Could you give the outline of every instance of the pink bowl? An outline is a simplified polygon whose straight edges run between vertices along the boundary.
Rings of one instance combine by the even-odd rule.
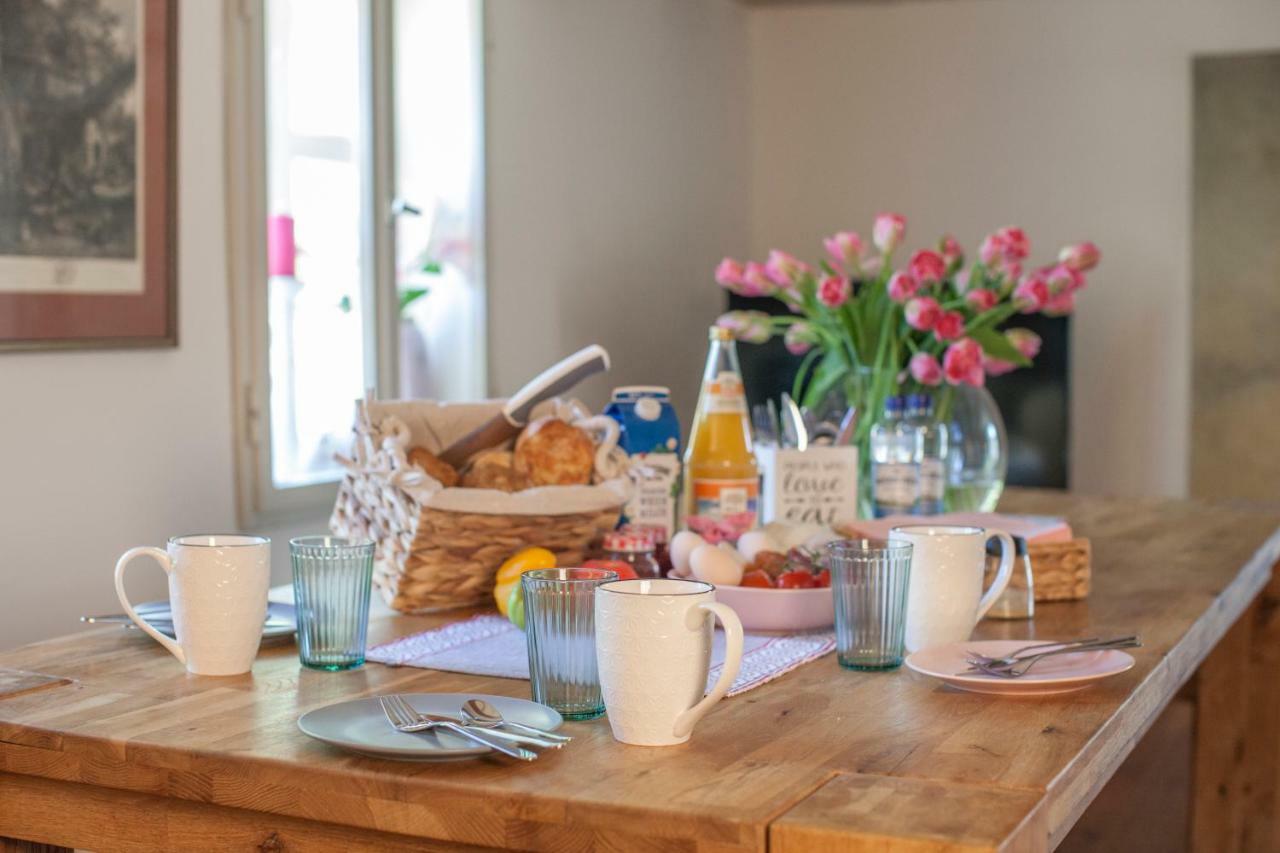
[[[834,624],[834,606],[831,588],[795,589],[776,589],[734,586],[716,586],[715,599],[730,606],[737,614],[747,631],[802,631],[829,628]]]

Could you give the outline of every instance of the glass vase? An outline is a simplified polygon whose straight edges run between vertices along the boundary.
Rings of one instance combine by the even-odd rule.
[[[919,391],[935,395],[935,418],[948,424],[947,487],[945,506],[948,511],[963,512],[993,511],[1003,489],[1008,465],[1008,441],[1003,419],[994,398],[986,388],[965,385],[923,389],[912,382],[899,383],[899,371],[854,368],[847,371],[815,409],[817,419],[839,424],[849,407],[855,408],[857,420],[851,443],[859,449],[859,518],[874,518],[871,467],[870,434],[872,427],[884,417],[884,401],[888,396]]]

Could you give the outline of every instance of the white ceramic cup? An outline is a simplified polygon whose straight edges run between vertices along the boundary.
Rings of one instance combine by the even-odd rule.
[[[1013,540],[1007,532],[976,527],[921,524],[893,527],[889,539],[910,542],[913,548],[908,595],[904,645],[909,653],[928,647],[967,640],[978,621],[984,616],[1007,586],[1011,577],[1015,551]],[[1001,541],[1001,561],[990,589],[982,590],[986,557],[986,543],[993,536]]]
[[[647,746],[675,745],[688,740],[695,724],[725,695],[738,674],[742,659],[743,635],[741,623],[731,607],[715,602],[715,587],[704,582],[672,579],[643,579],[605,582],[595,592],[595,623],[598,670],[606,712],[615,738],[624,743]],[[720,620],[726,636],[726,656],[723,669],[712,690],[703,696],[707,679],[716,617]]]
[[[212,534],[177,536],[168,540],[167,550],[147,546],[133,548],[123,554],[115,567],[115,586],[121,606],[136,625],[170,651],[192,673],[202,675],[236,675],[249,672],[258,650],[266,616],[270,569],[270,540],[259,536]],[[124,591],[124,573],[128,564],[138,556],[151,556],[168,574],[169,597],[176,641],[156,630],[137,614]]]

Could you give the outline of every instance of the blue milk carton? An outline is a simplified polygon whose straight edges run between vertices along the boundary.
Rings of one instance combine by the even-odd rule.
[[[629,456],[628,475],[633,483],[633,494],[623,510],[622,523],[661,528],[663,542],[669,541],[675,530],[681,470],[680,439],[680,424],[676,413],[669,400],[669,388],[657,386],[626,386],[614,389],[605,413],[620,423],[619,445]]]

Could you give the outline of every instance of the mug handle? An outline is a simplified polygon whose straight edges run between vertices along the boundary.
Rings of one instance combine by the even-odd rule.
[[[126,596],[123,579],[126,566],[135,558],[141,556],[151,556],[165,570],[166,574],[171,574],[173,569],[172,561],[166,551],[156,547],[144,546],[130,549],[121,556],[115,567],[114,581],[118,599],[129,618],[143,631],[157,641],[185,665],[187,661],[185,652],[176,641],[163,634],[140,617]]]
[[[1001,541],[1001,561],[991,586],[980,599],[975,620],[975,624],[982,619],[1007,587],[1012,575],[1013,564],[1016,554],[1015,546],[1011,536],[1006,531],[987,529],[988,538],[995,537]]]
[[[743,628],[735,611],[724,603],[706,602],[689,609],[686,623],[691,631],[701,627],[703,611],[710,612],[718,618],[725,632],[726,640],[726,654],[722,671],[714,686],[701,700],[678,716],[673,725],[673,737],[683,737],[689,734],[694,726],[728,691],[739,673],[743,649]]]

